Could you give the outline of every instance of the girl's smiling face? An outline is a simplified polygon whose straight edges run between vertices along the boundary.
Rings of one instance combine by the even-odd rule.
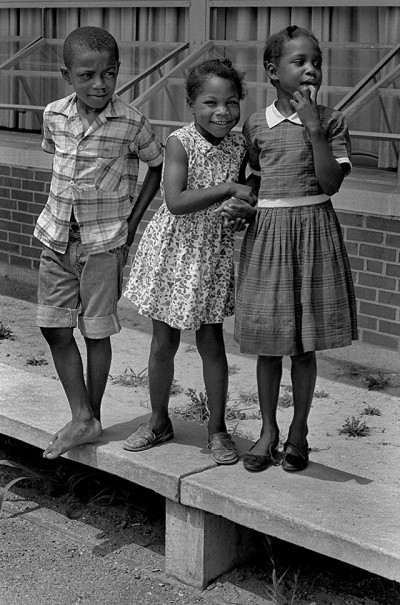
[[[119,64],[113,56],[112,58],[107,50],[102,52],[87,50],[87,51],[76,53],[70,68],[63,67],[61,71],[64,78],[73,88],[77,96],[77,101],[78,109],[85,113],[100,112],[107,104],[111,98],[115,90],[119,68]]]
[[[274,81],[279,96],[291,99],[294,92],[297,91],[301,92],[305,88],[314,89],[318,91],[321,85],[322,77],[322,58],[320,48],[312,38],[304,36],[294,38],[285,43],[283,53],[276,63],[268,63],[267,70],[270,79]]]
[[[230,80],[216,76],[211,76],[205,80],[201,89],[195,100],[188,104],[193,111],[196,128],[203,137],[213,145],[218,145],[220,142],[239,121],[240,117],[240,99],[235,86]]]

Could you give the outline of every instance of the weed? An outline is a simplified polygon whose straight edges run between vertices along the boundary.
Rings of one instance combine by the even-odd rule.
[[[293,399],[291,394],[287,392],[284,392],[279,398],[278,403],[279,407],[283,408],[287,408],[292,406],[293,404]]]
[[[365,376],[365,381],[367,385],[368,390],[383,390],[389,386],[390,386],[390,382],[384,375],[382,372],[379,372],[375,374],[369,374]]]
[[[43,357],[36,357],[34,354],[32,357],[28,357],[26,360],[26,365],[33,366],[41,366],[48,365],[48,361]]]
[[[370,428],[367,426],[365,421],[360,418],[355,418],[354,415],[351,419],[349,418],[346,419],[342,429],[338,429],[340,434],[345,434],[351,437],[358,437],[367,436],[370,432]]]
[[[294,585],[290,597],[290,601],[283,593],[283,588],[282,584],[284,579],[291,567],[289,564],[280,576],[279,574],[273,550],[273,540],[269,535],[265,534],[263,537],[263,544],[267,551],[272,567],[271,580],[272,578],[272,587],[267,585],[265,586],[269,597],[275,605],[279,605],[282,603],[289,603],[290,605],[294,605],[295,601],[294,601],[296,594],[298,585],[299,573],[299,567],[294,574]]]
[[[23,480],[43,480],[48,478],[37,473],[18,463],[7,461],[9,460],[1,460],[0,465],[5,466],[9,466],[24,471],[25,475],[16,478],[8,482],[5,486],[0,488],[0,514],[2,511],[3,505],[5,498],[13,485]]]
[[[237,409],[237,407],[235,406],[227,406],[226,411],[226,418],[228,421],[233,420],[245,420],[247,416],[246,417],[246,413],[241,410]]]
[[[329,397],[329,393],[322,389],[320,390],[315,390],[314,395],[315,398],[325,398]]]
[[[176,415],[180,415],[186,420],[197,422],[200,424],[207,424],[209,417],[209,410],[207,402],[207,395],[201,392],[197,393],[196,389],[188,388],[185,394],[189,397],[191,403],[187,406],[183,408],[175,408],[173,412]]]
[[[184,391],[183,387],[178,383],[176,379],[173,379],[170,391],[170,395],[173,396],[183,393]]]
[[[363,415],[376,416],[381,416],[381,412],[378,408],[367,405],[362,413]]]
[[[124,373],[114,378],[115,377],[110,376],[112,384],[115,384],[127,387],[144,387],[148,386],[148,378],[147,367],[138,373],[137,373],[131,368],[126,368]]]
[[[197,347],[194,345],[190,344],[185,348],[185,352],[189,353],[192,352],[197,352]]]
[[[236,374],[240,372],[240,367],[235,364],[231,364],[233,365],[228,365],[228,375],[231,376]]]
[[[12,330],[6,326],[1,322],[0,323],[0,340],[5,340],[9,339],[10,340],[14,340],[14,336]]]
[[[240,391],[238,395],[238,401],[241,405],[248,406],[258,405],[259,403],[257,392],[251,391],[247,392],[243,391]]]

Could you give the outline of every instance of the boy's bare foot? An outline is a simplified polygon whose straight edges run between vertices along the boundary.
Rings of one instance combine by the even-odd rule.
[[[67,424],[53,436],[48,446],[43,453],[43,457],[49,459],[55,459],[67,451],[79,445],[95,441],[102,434],[102,427],[99,421],[94,418],[87,422],[80,422],[73,420]]]

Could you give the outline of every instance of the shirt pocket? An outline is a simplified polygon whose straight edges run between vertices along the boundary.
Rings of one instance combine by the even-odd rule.
[[[129,147],[126,145],[117,148],[101,149],[101,155],[97,159],[93,177],[96,189],[106,192],[115,192],[127,186],[128,169],[127,165],[129,152]]]

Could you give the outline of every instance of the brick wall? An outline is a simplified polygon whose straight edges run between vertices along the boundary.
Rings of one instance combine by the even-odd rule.
[[[362,341],[388,349],[400,351],[400,219],[337,211],[343,229],[346,243],[352,266],[358,306],[359,336]],[[50,180],[50,171],[41,169],[25,168],[0,164],[0,262],[16,267],[27,269],[38,269],[41,248],[39,243],[33,236],[34,224],[47,198]],[[138,241],[146,225],[160,204],[160,199],[156,198],[147,211],[130,254],[135,254]],[[235,258],[237,262],[241,241],[239,234],[236,245]]]

